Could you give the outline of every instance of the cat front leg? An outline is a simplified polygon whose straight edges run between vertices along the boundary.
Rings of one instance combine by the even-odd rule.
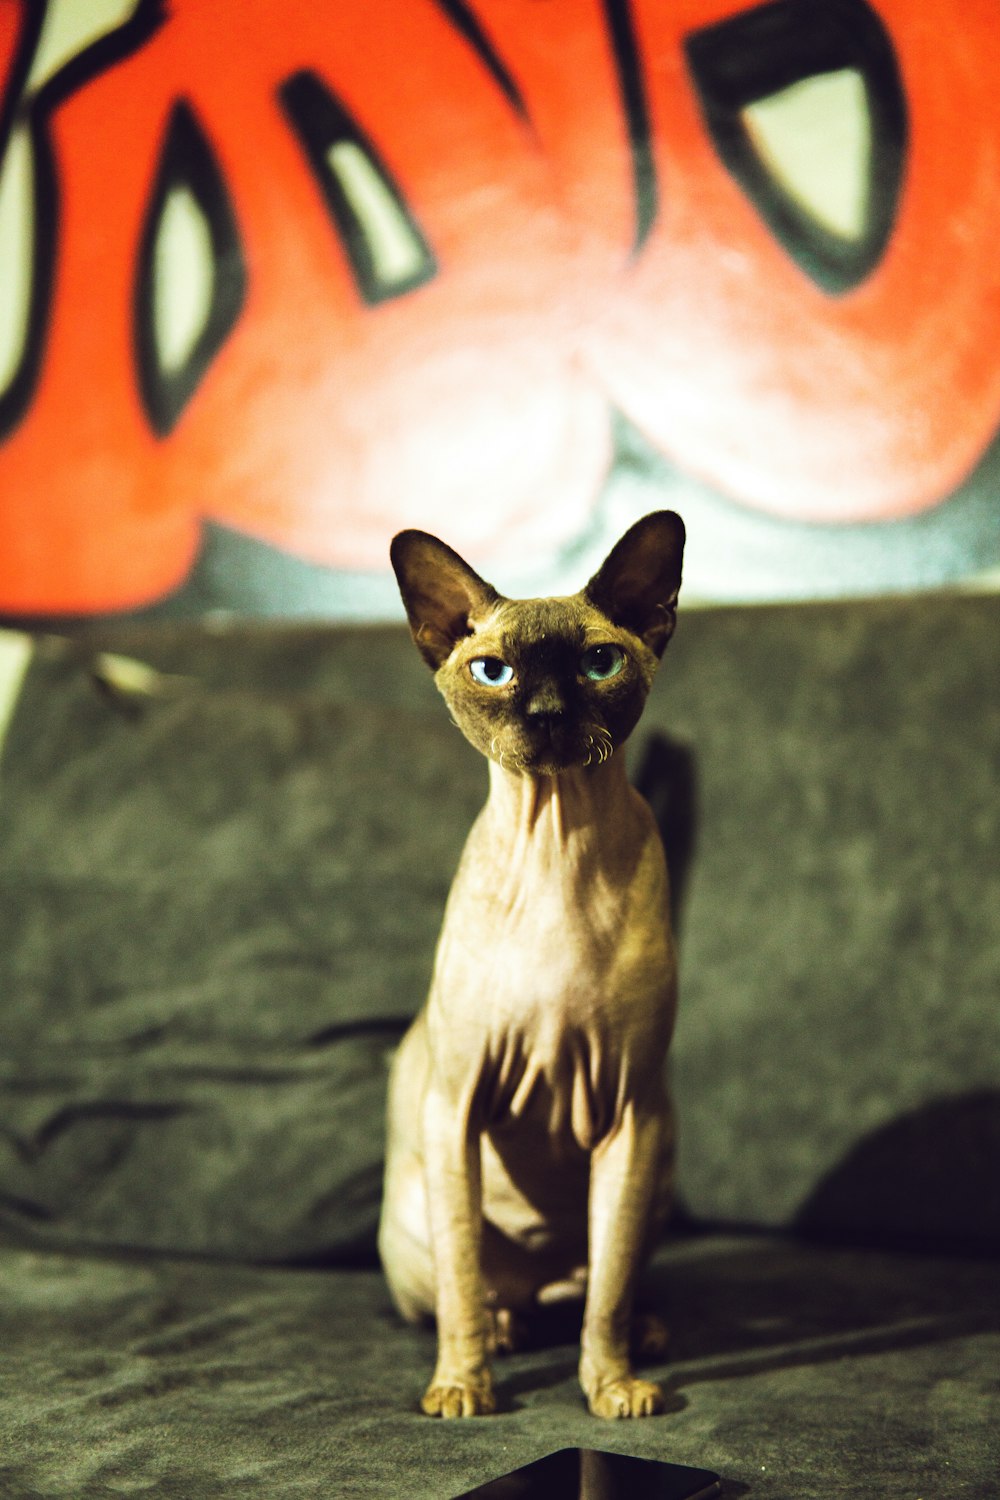
[[[420,1405],[428,1416],[465,1417],[493,1412],[495,1406],[488,1362],[488,1332],[481,1265],[482,1224],[480,1135],[467,1114],[432,1085],[425,1099],[423,1119],[428,1205],[435,1269],[438,1354],[435,1372]]]
[[[660,1385],[637,1377],[632,1370],[629,1347],[633,1297],[652,1209],[664,1131],[663,1112],[629,1104],[616,1130],[598,1145],[592,1156],[589,1208],[589,1276],[581,1342],[580,1381],[593,1415],[609,1418],[649,1416],[664,1409],[664,1394]]]

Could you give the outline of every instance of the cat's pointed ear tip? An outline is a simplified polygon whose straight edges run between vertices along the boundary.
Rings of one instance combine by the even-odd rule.
[[[686,539],[686,528],[682,517],[676,511],[665,509],[649,513],[640,524],[651,523],[672,533],[673,539],[678,546],[683,546]]]
[[[389,552],[390,565],[401,583],[404,577],[431,568],[441,557],[449,555],[450,549],[436,537],[431,534],[416,528],[406,528],[396,533],[390,541]]]
[[[390,546],[394,545],[399,542],[407,542],[411,540],[424,540],[437,541],[438,539],[431,534],[420,529],[411,527],[402,529],[393,536]]]
[[[392,537],[389,547],[390,558],[394,561],[414,546],[429,541],[434,543],[437,539],[427,533],[415,528],[406,528],[399,531]]]

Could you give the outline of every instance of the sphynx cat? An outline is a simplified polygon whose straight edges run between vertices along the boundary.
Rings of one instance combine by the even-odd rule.
[[[521,600],[502,597],[442,541],[413,529],[394,537],[391,555],[412,633],[460,730],[489,761],[489,797],[469,836],[449,895],[427,1002],[400,1044],[390,1079],[387,1162],[379,1247],[390,1290],[405,1319],[437,1318],[439,1358],[421,1407],[431,1416],[471,1416],[495,1409],[489,1359],[532,1307],[566,1297],[584,1298],[579,1378],[591,1412],[602,1417],[641,1417],[664,1409],[662,1387],[635,1374],[629,1353],[636,1277],[670,1203],[674,1131],[664,1069],[677,1001],[664,850],[649,807],[627,781],[621,747],[637,723],[675,620],[685,534],[679,516],[659,511],[632,525],[585,588],[571,597]]]

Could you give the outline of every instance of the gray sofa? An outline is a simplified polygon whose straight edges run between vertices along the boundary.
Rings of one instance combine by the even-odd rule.
[[[465,1423],[431,1422],[415,1406],[434,1357],[433,1333],[399,1324],[373,1258],[387,1057],[423,995],[442,906],[461,842],[486,789],[482,762],[452,728],[405,630],[201,623],[103,625],[69,638],[37,637],[10,707],[0,762],[0,1496],[387,1497],[442,1500],[561,1446],[595,1446],[717,1469],[729,1494],[781,1500],[880,1495],[929,1500],[1000,1495],[1000,884],[996,774],[1000,768],[1000,599],[943,595],[875,602],[685,613],[629,755],[667,841],[682,954],[682,1008],[672,1065],[681,1123],[680,1205],[644,1288],[670,1320],[669,1412],[642,1422],[603,1425],[586,1414],[575,1382],[574,1328],[550,1322],[532,1347],[498,1365],[499,1415]]]

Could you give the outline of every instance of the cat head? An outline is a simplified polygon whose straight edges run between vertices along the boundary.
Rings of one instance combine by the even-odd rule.
[[[389,551],[415,642],[428,664],[459,728],[476,748],[506,769],[528,775],[555,775],[569,768],[600,764],[624,742],[638,721],[659,660],[674,628],[685,534],[680,516],[664,510],[644,517],[628,530],[581,593],[566,597],[519,600],[503,597],[446,544],[426,533],[409,529],[395,536]]]

